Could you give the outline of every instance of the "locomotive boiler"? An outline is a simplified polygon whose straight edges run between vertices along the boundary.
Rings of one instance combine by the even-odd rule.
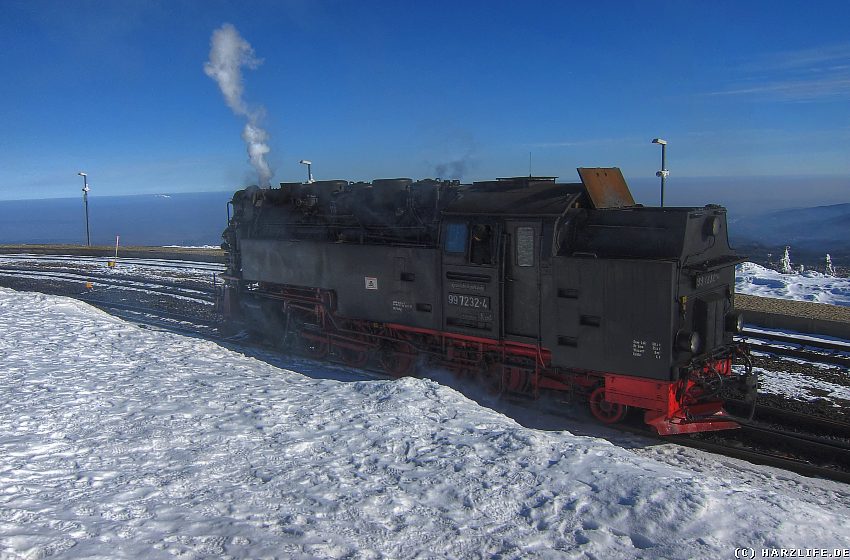
[[[630,409],[642,410],[645,422],[662,434],[720,430],[739,426],[723,409],[720,391],[731,386],[753,400],[757,384],[744,349],[732,340],[743,319],[733,311],[734,267],[741,259],[728,245],[726,211],[721,207],[656,208],[636,205],[618,168],[579,168],[579,183],[558,183],[554,177],[517,177],[463,184],[440,180],[383,179],[370,182],[326,181],[280,184],[280,188],[238,190],[229,204],[229,223],[223,235],[228,262],[219,304],[227,320],[283,348],[360,367],[373,364],[395,377],[438,368],[475,380],[493,392],[531,397],[554,392],[562,400],[586,398],[595,417],[608,424],[622,420]]]

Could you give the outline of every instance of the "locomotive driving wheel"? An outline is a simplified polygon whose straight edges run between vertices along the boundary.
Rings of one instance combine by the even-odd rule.
[[[605,388],[601,386],[593,391],[590,396],[589,403],[591,412],[596,419],[606,424],[612,424],[621,421],[626,415],[628,411],[628,407],[622,404],[609,402],[605,398]]]
[[[369,355],[365,349],[356,349],[341,347],[339,349],[339,357],[341,361],[349,367],[360,368],[366,365],[369,359]]]
[[[391,350],[384,350],[380,356],[380,364],[386,373],[394,377],[401,377],[411,375],[414,369],[414,355]]]

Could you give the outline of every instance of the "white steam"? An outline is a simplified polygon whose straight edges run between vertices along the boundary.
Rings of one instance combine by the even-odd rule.
[[[217,82],[228,106],[238,115],[246,117],[247,121],[243,130],[242,137],[246,144],[250,163],[258,173],[259,186],[264,187],[269,186],[272,174],[265,157],[270,150],[267,143],[268,133],[258,125],[264,113],[262,107],[250,110],[243,98],[242,66],[253,69],[261,64],[262,60],[255,57],[254,51],[250,44],[241,37],[233,25],[226,23],[212,33],[209,59],[204,66],[205,73]]]
[[[266,161],[265,156],[270,150],[267,143],[268,135],[264,129],[258,127],[254,121],[246,123],[242,135],[243,140],[246,142],[249,159],[252,165],[257,171],[259,176],[260,186],[269,186],[270,180],[272,174]]]

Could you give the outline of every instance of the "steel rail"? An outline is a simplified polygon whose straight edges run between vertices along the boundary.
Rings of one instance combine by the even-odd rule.
[[[748,342],[751,349],[779,356],[796,358],[812,362],[850,367],[850,355],[846,356],[842,355],[826,354],[810,350],[806,350],[797,348],[785,348],[768,344],[761,344]]]
[[[712,452],[721,455],[745,460],[752,463],[779,468],[807,476],[827,479],[850,484],[850,472],[833,469],[817,465],[803,460],[790,458],[784,456],[697,439],[692,439],[687,436],[667,436],[663,438],[657,437],[662,441],[668,442]]]
[[[795,411],[760,404],[756,404],[754,418],[757,422],[790,426],[797,429],[805,429],[818,434],[850,439],[850,423],[832,419],[817,415],[807,414]],[[735,400],[727,400],[724,404],[730,412],[737,410],[747,410],[749,405],[743,401]]]
[[[114,261],[118,263],[144,267],[195,270],[203,270],[213,272],[224,272],[225,268],[224,264],[205,261],[200,261],[165,259],[117,258],[105,256],[65,255],[8,254],[0,254],[0,261],[27,261],[36,262],[53,261],[60,262],[69,261],[103,263]]]
[[[110,287],[117,287],[136,291],[154,293],[200,301],[208,303],[214,301],[213,291],[203,291],[199,289],[174,286],[147,279],[141,280],[108,279],[106,280],[97,280],[92,284],[100,284]],[[16,270],[0,268],[0,276],[26,277],[34,279],[51,280],[70,282],[90,282],[89,276],[85,273],[71,272],[60,272],[32,270]]]
[[[802,338],[787,334],[766,332],[745,328],[741,334],[746,337],[800,345],[820,348],[829,350],[850,351],[850,341],[831,340],[811,338]],[[813,335],[802,335],[808,337]]]
[[[736,338],[746,341],[752,348],[776,355],[802,359],[810,361],[850,367],[850,342],[826,340],[820,339],[801,338],[782,333],[774,333],[759,331],[751,329],[746,329]],[[779,346],[772,343],[789,344],[795,345],[795,348]],[[809,348],[815,348],[832,352],[828,353],[819,352]],[[752,340],[765,342],[755,342]]]
[[[118,302],[113,302],[85,297],[81,295],[74,298],[102,309],[112,309],[132,312],[140,314],[148,314],[170,319],[189,322],[209,327],[213,327],[221,324],[217,321],[211,321],[188,315],[170,312],[148,307],[137,306]]]
[[[54,274],[57,278],[76,276],[86,280],[102,280],[106,283],[124,284],[129,283],[146,284],[202,294],[212,295],[215,291],[213,287],[189,286],[184,283],[142,276],[124,275],[113,275],[95,272],[73,270],[69,269],[59,270],[48,270],[0,266],[0,273],[19,274],[39,276],[43,275],[49,277]],[[199,278],[196,282],[202,282]]]

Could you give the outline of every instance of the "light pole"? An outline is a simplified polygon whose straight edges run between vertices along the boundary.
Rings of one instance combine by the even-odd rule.
[[[669,172],[666,168],[666,149],[667,141],[660,138],[654,138],[652,143],[661,145],[662,152],[661,153],[661,170],[656,173],[656,176],[661,178],[661,207],[664,207],[664,202],[665,182],[666,178],[669,174]]]
[[[85,210],[86,222],[86,226],[87,246],[90,246],[89,219],[87,196],[90,189],[87,184],[87,174],[84,172],[79,172],[78,175],[82,176],[84,180],[84,186],[82,190],[83,194]]]
[[[299,163],[307,166],[308,178],[308,183],[313,183],[314,181],[311,171],[311,167],[312,163],[310,160],[305,160],[301,159]]]

